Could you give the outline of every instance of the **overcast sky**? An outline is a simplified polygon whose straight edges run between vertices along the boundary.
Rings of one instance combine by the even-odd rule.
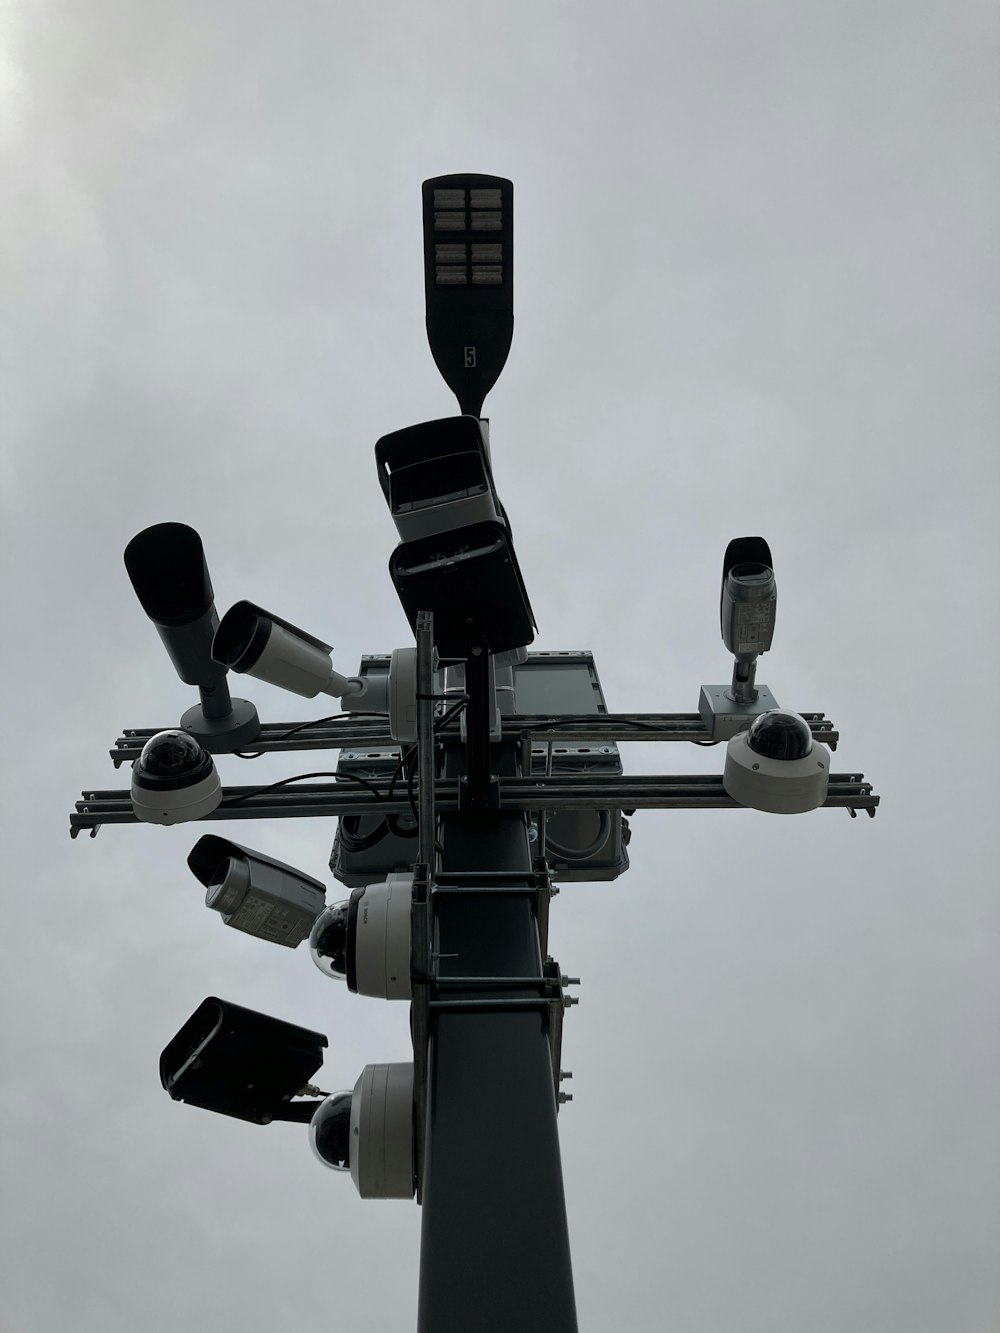
[[[995,1333],[1000,1327],[1000,996],[996,754],[1000,236],[998,11],[986,0],[536,3],[126,3],[113,0],[8,0],[2,7],[3,525],[6,713],[0,1331],[22,1333],[413,1327],[420,1219],[416,1204],[367,1202],[312,1158],[301,1127],[247,1125],[172,1103],[158,1086],[158,1051],[205,995],[216,994],[330,1034],[323,1087],[350,1087],[365,1063],[409,1057],[406,1010],[335,990],[307,958],[222,928],[185,865],[191,828],[114,827],[71,843],[67,815],[82,788],[127,786],[106,755],[123,726],[173,725],[191,701],[134,599],[120,557],[128,538],[152,521],[182,520],[202,533],[221,610],[247,596],[335,643],[339,669],[410,640],[385,567],[395,541],[371,452],[379,434],[457,410],[430,357],[423,330],[420,182],[452,170],[504,174],[515,182],[515,340],[506,371],[487,401],[496,474],[539,625],[538,647],[592,649],[612,709],[694,710],[700,684],[729,677],[717,620],[719,563],[730,536],[763,532],[773,549],[781,598],[774,646],[758,674],[786,707],[826,710],[843,733],[834,770],[865,772],[884,799],[875,821],[831,811],[784,819],[745,811],[637,813],[628,875],[613,884],[568,886],[553,907],[551,951],[583,984],[563,1044],[575,1096],[560,1126],[581,1329],[710,1333]],[[325,878],[333,821],[240,825],[240,840]],[[722,750],[642,745],[625,751],[631,771],[719,772]],[[245,682],[265,720],[320,717],[325,707]],[[292,754],[253,766],[273,778],[304,770]],[[223,781],[249,782],[247,765],[222,758]]]

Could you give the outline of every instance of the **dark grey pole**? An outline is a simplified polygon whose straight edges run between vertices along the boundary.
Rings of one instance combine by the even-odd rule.
[[[545,1013],[541,1008],[476,1009],[434,1011],[429,1048],[428,1107],[423,1180],[418,1333],[575,1333],[577,1324],[556,1117],[556,1101]],[[542,961],[532,895],[440,894],[435,911],[438,970],[441,977],[540,977]],[[493,810],[469,810],[443,816],[441,823],[442,863],[437,879],[446,885],[450,872],[529,872],[531,852],[524,815]],[[538,998],[539,988],[448,990],[449,999]],[[493,773],[516,773],[519,747],[513,742],[492,746],[491,765]],[[453,747],[445,757],[446,773],[456,775],[464,765],[464,751]]]

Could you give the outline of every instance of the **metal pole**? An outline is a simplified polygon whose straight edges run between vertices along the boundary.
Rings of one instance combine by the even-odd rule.
[[[544,1008],[501,1007],[435,1010],[430,1034],[427,1121],[423,1170],[418,1333],[576,1333],[577,1324],[556,1117],[556,1099]],[[478,978],[476,985],[448,987],[448,1000],[538,1000],[538,986],[513,987],[509,978],[539,978],[542,964],[535,904],[529,895],[455,893],[436,899],[434,948],[440,977]],[[438,877],[446,885],[449,873],[464,871],[510,872],[524,877],[531,869],[531,850],[524,813],[470,808],[441,818],[442,862]],[[490,746],[490,765],[497,774],[518,772],[519,742]],[[458,777],[466,765],[462,748],[446,746],[445,775]]]

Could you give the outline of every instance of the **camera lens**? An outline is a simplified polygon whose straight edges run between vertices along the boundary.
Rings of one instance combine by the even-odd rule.
[[[192,736],[180,730],[167,730],[154,735],[144,746],[138,761],[140,771],[152,778],[173,779],[191,774],[204,765],[207,757],[202,748]]]
[[[806,757],[812,749],[812,735],[809,726],[800,715],[786,710],[772,710],[758,716],[750,727],[747,742],[750,749],[767,758],[779,760],[797,760]]]
[[[350,902],[344,901],[327,907],[317,919],[310,934],[310,952],[317,967],[327,975],[345,980],[347,973],[347,953],[348,925]]]
[[[334,1169],[346,1171],[349,1167],[351,1109],[353,1097],[351,1092],[340,1092],[328,1098],[315,1113],[310,1124],[310,1138],[313,1149],[319,1159],[326,1165]]]

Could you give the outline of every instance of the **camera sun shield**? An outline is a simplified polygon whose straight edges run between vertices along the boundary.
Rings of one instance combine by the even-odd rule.
[[[161,1084],[173,1099],[254,1123],[266,1124],[275,1119],[286,1119],[289,1100],[304,1088],[322,1063],[327,1040],[324,1035],[214,997],[206,998],[161,1053],[159,1065]]]

